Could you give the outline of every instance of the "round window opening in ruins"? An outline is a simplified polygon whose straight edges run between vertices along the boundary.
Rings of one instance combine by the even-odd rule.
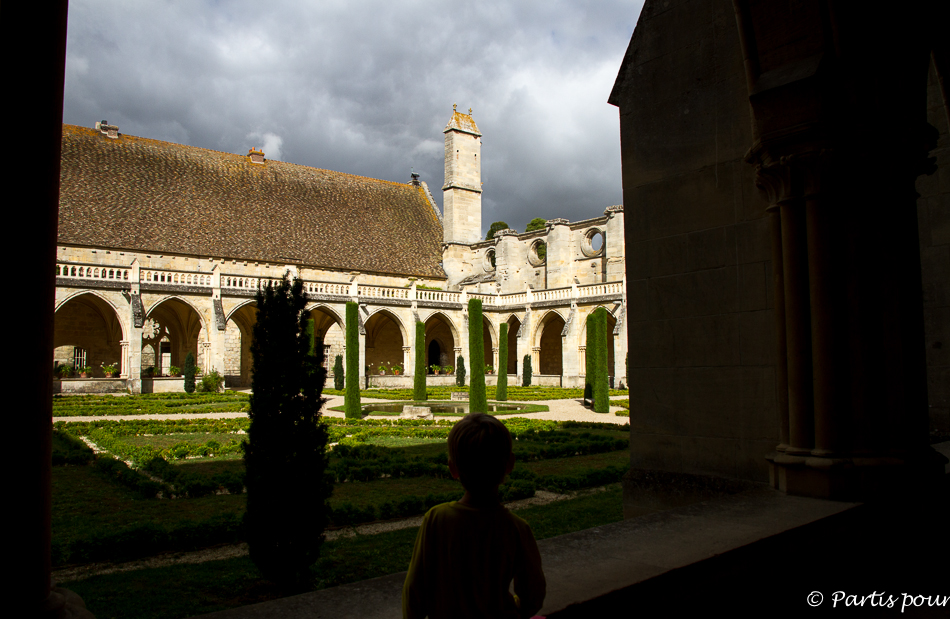
[[[486,272],[490,271],[495,270],[496,266],[496,254],[494,249],[489,249],[485,254],[482,266]]]
[[[531,265],[537,267],[544,265],[546,260],[546,243],[540,239],[536,239],[530,246],[528,250],[528,260]]]
[[[593,257],[601,255],[603,253],[605,242],[604,232],[596,228],[592,228],[587,231],[581,244],[581,249],[583,254],[588,257]]]

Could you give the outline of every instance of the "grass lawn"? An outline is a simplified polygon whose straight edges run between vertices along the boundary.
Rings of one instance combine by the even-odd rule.
[[[248,557],[98,576],[81,581],[60,583],[81,596],[89,609],[99,619],[121,619],[132,617],[143,619],[176,619],[274,599],[297,592],[281,591],[261,577]],[[323,546],[320,558],[313,569],[314,582],[311,591],[403,571],[408,566],[417,529],[411,528],[382,534],[338,539]],[[619,484],[613,484],[604,491],[542,506],[534,506],[516,512],[530,524],[537,540],[622,520],[622,494]]]

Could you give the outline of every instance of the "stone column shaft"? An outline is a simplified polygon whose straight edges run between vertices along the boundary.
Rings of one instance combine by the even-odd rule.
[[[805,201],[808,253],[808,280],[809,284],[814,410],[814,444],[813,455],[831,457],[847,447],[841,443],[844,430],[842,417],[846,416],[840,392],[845,386],[841,370],[842,361],[839,357],[837,343],[844,326],[838,318],[840,311],[837,292],[840,288],[838,273],[839,266],[834,247],[835,242],[841,240],[835,238],[835,205],[824,203],[816,196],[811,196]]]
[[[789,409],[789,453],[800,454],[809,454],[813,445],[813,423],[810,316],[805,217],[803,206],[799,201],[780,205],[781,219],[783,270],[785,293]]]
[[[778,207],[770,207],[770,222],[772,259],[773,305],[776,340],[776,390],[779,419],[780,444],[776,447],[777,451],[783,452],[787,449],[789,441],[789,405],[785,300],[782,249],[782,237],[781,218]]]

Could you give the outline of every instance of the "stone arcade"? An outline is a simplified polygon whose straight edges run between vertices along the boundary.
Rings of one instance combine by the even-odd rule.
[[[459,354],[468,361],[467,298],[483,300],[485,363],[520,377],[524,355],[533,355],[534,384],[572,386],[583,385],[586,317],[600,305],[609,310],[611,375],[616,385],[626,381],[623,206],[611,206],[599,217],[572,223],[560,218],[548,221],[545,229],[522,234],[504,229],[493,240],[481,241],[480,133],[470,113],[454,111],[445,132],[444,214],[439,212],[426,184],[413,174],[410,183],[401,184],[269,160],[257,149],[242,156],[125,135],[103,121],[94,128],[63,126],[60,212],[56,270],[54,361],[93,368],[92,378],[56,381],[56,390],[75,392],[129,390],[136,392],[181,390],[181,379],[150,378],[142,372],[152,366],[159,377],[194,352],[199,367],[221,371],[230,387],[249,386],[255,289],[289,272],[304,281],[316,337],[322,340],[330,370],[334,356],[344,353],[345,303],[359,302],[361,384],[392,387],[411,386],[416,320],[426,323],[426,365],[455,366]],[[498,360],[500,323],[509,323],[509,359]],[[118,362],[119,378],[105,382],[100,366]],[[454,376],[432,377],[430,382],[454,384]]]

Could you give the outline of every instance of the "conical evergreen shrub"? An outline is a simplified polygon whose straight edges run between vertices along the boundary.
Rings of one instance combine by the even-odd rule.
[[[507,370],[508,348],[508,323],[501,323],[499,330],[499,347],[498,376],[496,388],[496,401],[507,401],[507,384],[508,374]]]
[[[469,394],[469,412],[487,412],[487,396],[485,380],[483,328],[482,299],[470,299],[468,304],[469,316],[469,347],[471,367],[471,376]]]
[[[325,401],[321,396],[327,372],[312,353],[312,341],[308,336],[304,308],[306,303],[301,280],[290,281],[286,274],[278,285],[271,284],[257,293],[258,314],[251,351],[253,362],[252,394],[250,400],[248,439],[244,445],[247,497],[245,524],[251,559],[266,578],[284,587],[295,588],[305,583],[311,567],[317,560],[329,511],[327,501],[332,491],[332,479],[326,475],[328,432],[321,420],[321,409]]]
[[[417,321],[415,334],[416,342],[415,352],[414,383],[413,399],[417,401],[423,401],[427,400],[426,384],[427,380],[426,373],[425,342],[425,325],[422,321]]]
[[[195,378],[196,368],[195,358],[193,353],[189,352],[186,356],[183,369],[184,381],[184,388],[185,392],[190,394],[195,392],[196,388]]]

